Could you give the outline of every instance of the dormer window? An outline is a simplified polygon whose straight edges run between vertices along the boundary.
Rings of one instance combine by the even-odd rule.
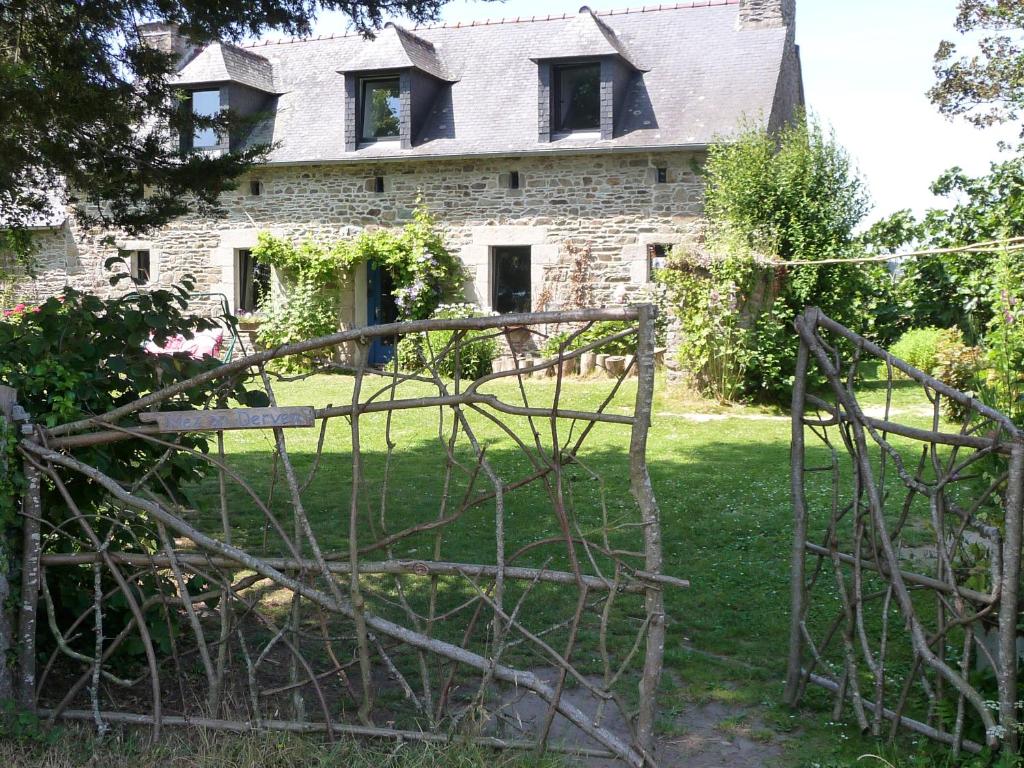
[[[220,89],[196,91],[191,92],[191,113],[194,117],[211,118],[218,116],[221,108]],[[196,149],[218,147],[221,143],[215,129],[211,127],[195,126],[192,137],[192,147]]]
[[[340,72],[344,75],[345,85],[344,139],[346,151],[369,150],[368,154],[375,155],[374,144],[383,141],[397,141],[401,150],[438,138],[425,134],[424,130],[435,106],[454,80],[444,67],[432,43],[389,22],[373,41],[363,45]]]
[[[601,108],[600,97],[601,81],[600,64],[595,62],[558,65],[553,66],[552,111],[553,123],[552,127],[555,133],[565,133],[579,131],[596,131],[601,129]]]
[[[395,77],[383,79],[362,79],[360,89],[360,108],[359,123],[361,127],[360,141],[365,142],[372,142],[380,140],[399,139],[401,134],[401,101],[400,78]]]

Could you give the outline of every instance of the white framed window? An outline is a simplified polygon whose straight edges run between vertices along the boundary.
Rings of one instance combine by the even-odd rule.
[[[649,243],[646,247],[646,281],[651,282],[654,278],[654,274],[655,270],[662,269],[667,265],[668,256],[672,246],[661,243]]]
[[[220,89],[193,91],[190,96],[190,106],[191,114],[203,118],[213,118],[218,116],[222,107]],[[192,129],[191,145],[193,149],[212,148],[221,144],[221,138],[213,127],[207,126],[197,126]]]

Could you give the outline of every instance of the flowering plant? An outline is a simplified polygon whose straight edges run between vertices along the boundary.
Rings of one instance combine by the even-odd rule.
[[[401,231],[379,230],[362,233],[339,249],[342,259],[349,269],[362,262],[370,263],[390,273],[395,287],[393,291],[399,320],[412,320],[430,318],[444,301],[458,295],[466,280],[465,271],[458,259],[446,247],[443,234],[427,209],[420,200],[410,222]]]
[[[2,310],[2,317],[11,321],[16,321],[23,315],[27,313],[38,313],[42,307],[38,306],[28,306],[23,302],[16,304],[13,308]]]
[[[429,318],[442,301],[458,295],[467,277],[460,262],[446,247],[443,234],[422,201],[418,201],[412,220],[400,230],[381,229],[364,231],[354,238],[328,243],[318,242],[308,239],[296,245],[289,240],[262,232],[252,254],[258,261],[278,268],[287,282],[309,281],[326,289],[336,284],[339,279],[351,276],[356,266],[362,263],[370,264],[388,272],[393,280],[395,301],[399,320],[411,320]]]

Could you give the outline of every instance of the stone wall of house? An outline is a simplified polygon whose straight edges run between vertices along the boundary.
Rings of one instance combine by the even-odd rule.
[[[260,230],[297,239],[347,237],[362,228],[399,226],[408,220],[420,196],[446,231],[449,244],[461,257],[472,275],[466,298],[487,307],[490,302],[490,252],[497,245],[531,245],[533,309],[556,309],[567,300],[566,276],[580,250],[589,254],[588,291],[592,305],[622,304],[646,283],[648,244],[672,245],[692,239],[702,212],[702,184],[693,164],[699,157],[686,151],[498,159],[442,160],[402,163],[317,165],[261,168],[253,174],[262,193],[253,196],[249,178],[223,199],[227,214],[225,218],[184,217],[143,239],[114,238],[114,244],[104,242],[105,231],[80,231],[72,222],[63,231],[40,234],[39,277],[23,288],[35,295],[54,293],[66,284],[104,294],[127,289],[128,280],[112,289],[103,263],[118,250],[150,250],[154,285],[171,283],[190,273],[197,279],[197,290],[223,292],[234,301],[236,250],[253,247]],[[365,276],[357,273],[343,296],[342,325],[361,325],[365,316]],[[519,172],[520,189],[506,189],[509,173]],[[384,178],[384,192],[374,192],[376,175]],[[663,167],[665,181],[660,183],[658,169]]]

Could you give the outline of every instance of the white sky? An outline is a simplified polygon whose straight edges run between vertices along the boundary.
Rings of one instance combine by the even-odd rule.
[[[906,207],[920,213],[941,203],[928,192],[929,184],[944,170],[957,164],[974,175],[986,172],[989,162],[1000,158],[996,142],[1015,138],[1016,128],[978,129],[961,120],[950,122],[938,114],[925,95],[934,80],[931,59],[941,39],[957,40],[954,28],[956,0],[797,0],[797,38],[801,51],[808,108],[833,127],[839,140],[849,151],[867,181],[875,204],[870,220]],[[584,0],[508,0],[501,2],[454,0],[442,8],[442,20],[447,23],[507,17],[575,13]],[[347,29],[343,16],[327,13],[316,25],[315,34],[341,33]],[[623,0],[589,0],[594,11],[627,7]]]

